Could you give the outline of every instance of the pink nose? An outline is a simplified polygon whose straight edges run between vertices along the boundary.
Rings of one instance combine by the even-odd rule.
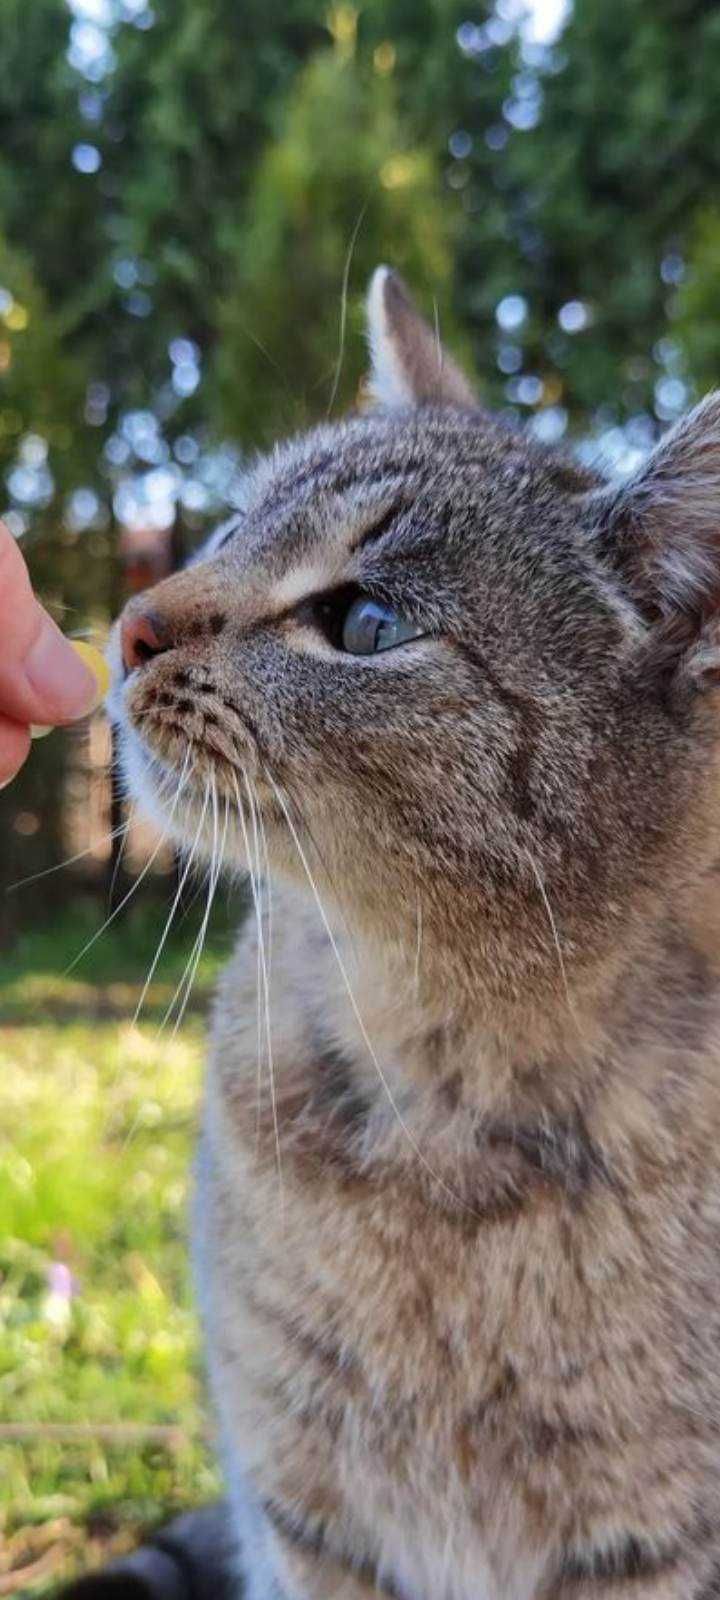
[[[141,613],[127,614],[121,623],[121,644],[122,656],[126,672],[142,666],[168,648],[167,639],[167,630],[156,613]]]

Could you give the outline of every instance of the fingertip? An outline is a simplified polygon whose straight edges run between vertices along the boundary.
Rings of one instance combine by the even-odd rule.
[[[39,633],[25,660],[25,674],[39,705],[45,709],[45,715],[34,715],[33,721],[54,724],[74,721],[87,714],[96,707],[101,697],[96,676],[83,657],[62,634],[46,614]]]
[[[29,753],[31,744],[29,728],[7,718],[0,717],[0,789],[6,788],[13,780],[21,769]]]

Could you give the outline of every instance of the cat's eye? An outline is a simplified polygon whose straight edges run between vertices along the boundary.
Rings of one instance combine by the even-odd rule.
[[[366,596],[360,596],[352,601],[345,613],[339,633],[338,645],[344,652],[355,655],[370,655],[394,648],[422,636],[424,630],[387,605]]]

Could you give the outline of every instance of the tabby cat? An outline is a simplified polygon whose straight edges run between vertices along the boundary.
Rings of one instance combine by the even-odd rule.
[[[373,405],[282,446],[248,473],[244,507],[194,565],[129,603],[116,633],[114,704],[130,791],[182,845],[253,873],[258,915],[244,930],[215,1005],[195,1211],[196,1259],[208,1357],[249,1600],[357,1600],[372,1593],[409,1600],[707,1600],[720,1594],[720,848],[720,393],[711,395],[667,435],[632,480],[612,485],[486,414],[391,270],[377,269],[369,296]]]

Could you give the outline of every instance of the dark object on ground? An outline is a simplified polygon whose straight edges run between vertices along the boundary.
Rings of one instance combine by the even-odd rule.
[[[157,1532],[148,1543],[106,1567],[79,1579],[62,1590],[57,1600],[230,1600],[242,1595],[239,1571],[227,1505],[221,1502],[181,1516]]]

